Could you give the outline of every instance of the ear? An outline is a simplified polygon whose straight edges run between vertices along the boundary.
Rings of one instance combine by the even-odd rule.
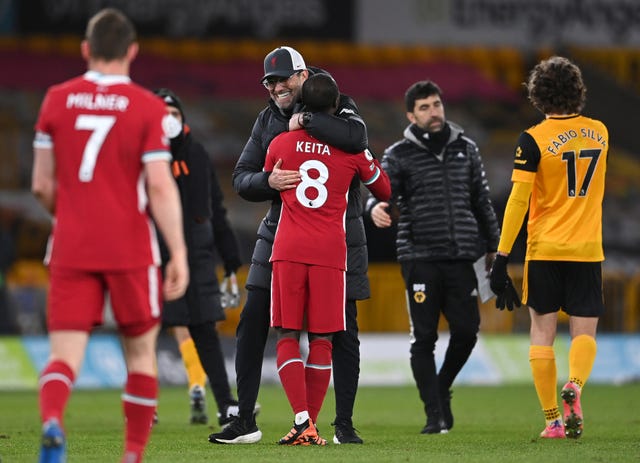
[[[80,45],[81,51],[81,55],[85,61],[89,61],[90,57],[90,49],[89,44],[87,40],[83,40]]]
[[[416,123],[416,119],[415,115],[411,112],[406,112],[406,116],[409,121],[414,124]]]
[[[133,42],[133,43],[129,45],[127,52],[127,58],[129,62],[133,62],[137,56],[137,55],[139,51],[139,45],[137,42]]]

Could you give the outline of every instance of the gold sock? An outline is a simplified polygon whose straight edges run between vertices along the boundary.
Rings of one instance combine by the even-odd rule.
[[[535,346],[531,345],[529,351],[529,359],[534,383],[540,404],[545,416],[545,421],[549,424],[557,419],[560,419],[561,415],[559,411],[557,399],[557,371],[553,346]]]
[[[572,340],[569,352],[569,381],[574,382],[581,390],[590,375],[595,360],[597,349],[596,341],[592,336],[586,335],[579,335]]]
[[[206,374],[201,364],[193,339],[189,338],[181,343],[179,347],[187,375],[190,390],[194,385],[198,385],[204,388],[206,380]]]

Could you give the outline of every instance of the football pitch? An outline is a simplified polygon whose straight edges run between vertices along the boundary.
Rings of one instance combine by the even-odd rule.
[[[544,425],[533,385],[485,386],[462,386],[454,388],[452,404],[455,420],[454,428],[447,434],[421,436],[419,432],[426,422],[415,387],[363,387],[359,390],[355,414],[355,423],[365,445],[332,445],[334,400],[331,389],[318,421],[319,433],[329,441],[328,447],[283,447],[274,443],[291,429],[292,413],[282,389],[277,385],[266,385],[261,390],[259,400],[263,408],[257,420],[264,437],[260,443],[251,445],[218,445],[207,442],[208,434],[219,430],[215,417],[216,407],[210,392],[207,398],[211,425],[190,425],[186,387],[161,389],[159,403],[159,422],[153,430],[145,462],[231,462],[235,463],[286,462],[410,462],[564,462],[568,463],[640,461],[640,383],[619,386],[587,384],[582,399],[585,421],[584,436],[577,440],[544,440],[537,437]],[[68,462],[118,462],[120,457],[123,426],[119,390],[76,390],[72,396],[66,417],[68,444]],[[0,458],[2,463],[37,462],[40,429],[35,391],[1,391],[0,396]]]

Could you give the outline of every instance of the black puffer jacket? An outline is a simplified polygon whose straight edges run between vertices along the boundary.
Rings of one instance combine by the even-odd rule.
[[[421,142],[408,127],[404,132],[404,138],[386,149],[382,161],[382,167],[390,177],[392,188],[392,207],[397,206],[399,214],[396,241],[398,261],[421,260],[433,261],[440,260],[475,260],[485,253],[496,251],[499,239],[499,225],[489,195],[489,188],[481,158],[477,145],[463,134],[462,128],[448,121],[451,131],[450,136],[441,154],[441,159]],[[378,202],[371,196],[367,202],[367,212]]]
[[[268,183],[269,173],[263,171],[266,152],[271,141],[279,134],[287,130],[290,114],[284,115],[271,99],[269,105],[258,116],[254,124],[251,135],[235,167],[232,178],[234,188],[244,199],[255,202],[272,201],[271,207],[258,228],[258,239],[254,250],[246,284],[247,288],[256,287],[270,290],[271,272],[270,259],[275,232],[280,215],[281,203],[279,192],[271,188]],[[361,194],[359,180],[354,178],[349,191],[346,221],[346,237],[348,250],[347,261],[347,300],[358,300],[370,297],[370,288],[367,274],[368,260],[363,219],[363,200]],[[368,144],[366,126],[358,114],[357,107],[352,99],[342,94],[335,116],[323,113],[314,113],[310,122],[304,127],[314,137],[348,152],[357,153],[366,149]],[[324,72],[316,68],[310,68],[311,73]],[[302,108],[297,104],[292,113],[299,112]]]
[[[184,232],[188,253],[190,280],[186,293],[182,298],[164,303],[163,322],[167,325],[196,325],[201,323],[222,320],[225,316],[220,301],[220,292],[216,272],[216,250],[222,259],[226,274],[237,271],[241,264],[237,239],[231,227],[223,201],[223,195],[217,176],[210,159],[203,146],[193,139],[187,128],[180,136],[170,141],[173,160],[172,168],[179,188],[183,211]],[[163,244],[163,262],[167,262],[168,254]]]

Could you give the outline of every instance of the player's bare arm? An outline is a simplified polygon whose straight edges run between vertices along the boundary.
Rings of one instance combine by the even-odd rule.
[[[187,252],[183,234],[182,217],[182,210],[177,186],[171,175],[168,162],[163,161],[153,161],[145,163],[145,172],[147,176],[147,191],[152,214],[169,249],[170,259],[166,267],[163,291],[166,299],[171,300],[179,298],[185,293],[189,279],[189,274],[187,258]]]
[[[55,172],[55,160],[53,150],[48,148],[34,148],[34,163],[32,177],[32,192],[40,203],[52,214],[54,214],[55,204],[56,185]]]

